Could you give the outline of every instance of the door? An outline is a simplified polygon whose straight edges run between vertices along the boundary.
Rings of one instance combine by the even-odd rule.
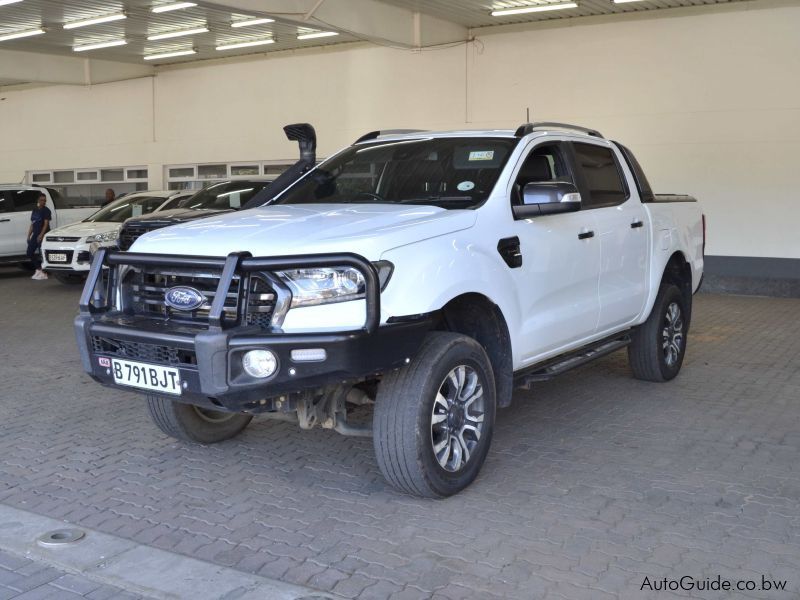
[[[25,189],[7,189],[0,191],[0,228],[0,255],[7,256],[25,255],[27,248],[27,236],[32,211],[36,206],[37,199],[41,192],[37,190]]]
[[[593,214],[600,252],[599,309],[598,333],[612,332],[624,328],[638,317],[646,300],[650,242],[649,238],[650,226],[647,215],[636,190],[629,187],[623,170],[621,158],[611,146],[589,143],[573,142],[574,162],[582,183],[582,207]]]
[[[595,234],[594,212],[581,210],[576,212],[550,215],[514,221],[514,234],[520,239],[521,267],[513,269],[523,317],[523,332],[520,336],[523,366],[580,345],[595,332],[599,313],[598,286],[600,263],[599,243]],[[515,176],[511,192],[511,203],[522,203],[522,189],[526,183],[558,180],[576,183],[563,142],[543,142],[531,150]]]

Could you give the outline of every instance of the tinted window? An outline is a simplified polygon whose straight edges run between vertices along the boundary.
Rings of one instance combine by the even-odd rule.
[[[71,208],[59,191],[53,188],[47,188],[50,194],[50,196],[56,209],[64,209]]]
[[[581,143],[573,143],[577,165],[583,177],[588,195],[582,198],[583,205],[588,208],[594,208],[619,204],[627,200],[627,192],[614,156],[611,150],[605,147]]]
[[[39,190],[21,189],[8,189],[6,190],[0,190],[0,212],[28,212],[36,208],[38,198],[41,193]]]
[[[162,196],[140,196],[132,195],[130,196],[116,200],[95,213],[85,221],[90,222],[116,222],[120,223],[129,218],[143,215],[152,212],[165,201]]]
[[[549,144],[535,147],[528,156],[519,171],[512,190],[512,201],[516,204],[522,204],[522,190],[526,184],[535,182],[554,181],[561,181],[574,183],[573,179],[569,172],[568,168],[559,144]]]
[[[20,212],[25,212],[32,211],[37,205],[37,201],[41,193],[39,190],[15,190],[10,194],[14,207],[13,211]]]
[[[238,210],[256,193],[270,182],[264,181],[235,181],[231,182],[224,182],[210,186],[185,200],[179,205],[183,208],[224,210],[233,209]]]
[[[398,203],[432,205],[448,208],[471,208],[488,198],[507,159],[518,140],[505,138],[430,138],[428,139],[394,140],[355,145],[326,161],[309,174],[305,179],[278,199],[277,204],[338,203]]]
[[[630,150],[618,142],[615,142],[626,160],[634,176],[640,198],[642,202],[652,202],[654,199],[654,194],[641,166],[638,161]]]

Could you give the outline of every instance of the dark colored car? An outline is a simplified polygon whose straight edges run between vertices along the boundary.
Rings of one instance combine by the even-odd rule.
[[[214,184],[183,200],[177,208],[132,218],[126,220],[120,232],[118,240],[120,250],[128,250],[139,237],[147,232],[177,224],[213,216],[241,209],[253,196],[267,186],[271,181],[267,179],[229,180]]]

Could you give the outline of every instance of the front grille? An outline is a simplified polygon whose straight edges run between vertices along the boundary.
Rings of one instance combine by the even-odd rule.
[[[110,339],[98,336],[92,336],[92,344],[94,352],[126,359],[138,360],[162,364],[192,366],[197,364],[195,352],[161,345]]]
[[[139,237],[145,233],[168,226],[166,223],[160,224],[150,224],[146,225],[140,224],[127,224],[122,227],[118,237],[118,244],[121,250],[127,251]]]
[[[59,265],[66,265],[71,264],[73,258],[74,250],[59,250],[51,251],[47,250],[49,251],[45,251],[45,256],[48,262],[56,266]],[[58,255],[61,254],[66,256],[66,261],[55,261],[51,258],[54,254]]]
[[[209,311],[216,295],[220,274],[191,269],[177,269],[145,267],[134,270],[126,276],[126,284],[130,292],[130,306],[135,314],[154,318],[201,322],[207,322]],[[206,302],[198,308],[191,311],[177,310],[167,305],[165,301],[166,291],[177,286],[183,286],[195,289],[206,298]],[[240,277],[235,276],[225,299],[224,310],[227,319],[236,319]]]
[[[265,329],[270,327],[276,303],[276,294],[268,282],[261,278],[253,275],[249,280],[249,285],[247,297],[247,310],[246,319],[248,325],[257,325]]]
[[[207,324],[210,309],[215,299],[219,282],[219,273],[187,268],[137,267],[130,270],[125,276],[123,291],[127,299],[126,304],[134,314],[145,317],[203,324]],[[242,300],[246,305],[246,324],[269,329],[276,302],[276,296],[268,282],[256,276],[243,279],[250,283],[242,294]],[[206,302],[194,310],[178,310],[167,305],[164,299],[168,290],[177,286],[193,288],[206,298]],[[237,274],[233,279],[226,295],[223,310],[226,323],[236,323],[242,278]]]
[[[76,242],[80,240],[80,237],[56,236],[46,236],[46,241],[57,242]]]

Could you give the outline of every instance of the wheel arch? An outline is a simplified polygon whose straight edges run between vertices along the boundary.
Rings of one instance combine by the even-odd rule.
[[[675,251],[668,260],[663,271],[660,286],[667,284],[674,284],[681,292],[687,312],[686,320],[688,325],[691,317],[692,297],[693,288],[692,279],[692,270],[690,265],[682,251]]]
[[[439,330],[463,334],[475,339],[485,350],[490,360],[495,377],[497,404],[500,408],[510,406],[513,389],[513,362],[511,338],[507,323],[499,306],[483,294],[472,292],[459,295],[451,299],[438,311],[435,328]]]

